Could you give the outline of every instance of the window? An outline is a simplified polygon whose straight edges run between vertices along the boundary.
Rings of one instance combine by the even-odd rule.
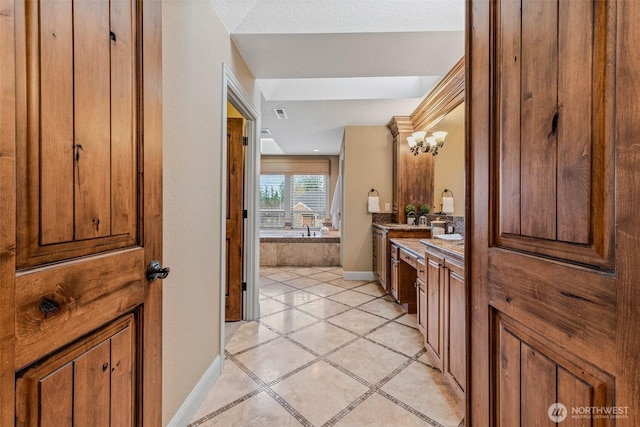
[[[260,175],[260,228],[283,228],[285,215],[285,175]]]
[[[327,215],[327,193],[328,175],[260,175],[260,228],[283,228],[289,226],[293,228],[301,228],[306,225],[317,228],[321,227]]]

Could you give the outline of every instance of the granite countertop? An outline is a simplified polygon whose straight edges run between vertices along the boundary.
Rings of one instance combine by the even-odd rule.
[[[393,238],[389,241],[419,258],[424,259],[424,246],[421,242],[422,239],[416,238]]]
[[[461,262],[464,262],[464,240],[456,241],[448,241],[440,239],[434,238],[430,238],[428,239],[420,239],[420,243],[424,245],[427,249],[434,248],[438,250],[446,256],[450,256],[455,259]]]
[[[385,230],[397,230],[404,231],[425,230],[429,230],[432,228],[429,226],[423,226],[403,224],[391,223],[373,223],[372,225],[377,228]]]
[[[444,256],[448,256],[461,262],[464,262],[464,241],[449,241],[433,238],[426,239],[414,238],[391,238],[390,242],[406,250],[419,258],[424,259],[424,253],[425,249],[435,249]]]

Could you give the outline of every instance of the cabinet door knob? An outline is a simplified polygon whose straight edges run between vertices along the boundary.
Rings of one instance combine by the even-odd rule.
[[[149,282],[151,282],[157,279],[165,279],[170,272],[170,268],[167,267],[163,268],[158,260],[154,260],[150,262],[146,271],[146,277]]]

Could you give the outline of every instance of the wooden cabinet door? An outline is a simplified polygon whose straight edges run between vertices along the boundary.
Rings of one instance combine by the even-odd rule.
[[[444,361],[443,366],[445,375],[459,392],[463,393],[466,385],[466,355],[465,314],[466,316],[464,270],[461,266],[447,260],[445,261],[444,274]]]
[[[434,188],[434,157],[430,155],[422,155],[414,156],[411,152],[406,140],[414,131],[414,124],[411,117],[405,116],[395,116],[388,125],[393,137],[392,161],[393,175],[393,210],[397,215],[397,222],[406,224],[406,215],[404,209],[407,204],[413,204],[417,206],[424,204],[432,205]],[[423,128],[419,126],[427,126],[432,123],[419,123],[415,130]]]
[[[380,269],[381,285],[389,292],[389,283],[388,285],[389,277],[389,250],[388,233],[381,230],[380,237]]]
[[[388,237],[387,232],[378,229],[374,229],[376,246],[376,260],[377,276],[381,286],[388,292],[391,293],[391,290],[389,282],[389,262],[390,252],[388,248]]]
[[[398,301],[398,291],[399,275],[399,271],[398,266],[399,262],[395,259],[391,258],[390,287],[391,295]]]
[[[416,311],[417,317],[417,325],[418,329],[422,335],[426,338],[426,330],[427,320],[426,322],[427,309],[426,307],[427,303],[426,284],[422,279],[418,278],[416,283],[417,293],[416,297],[417,301],[417,307]]]
[[[427,312],[426,305],[426,268],[424,259],[419,258],[417,262],[416,296],[416,305],[417,325],[418,329],[423,336],[426,337],[426,316]]]
[[[425,258],[426,270],[426,325],[425,346],[437,363],[437,365],[441,370],[443,366],[443,324],[442,299],[443,293],[442,289],[443,283],[442,270],[444,261],[442,258],[436,257],[427,253]]]
[[[637,97],[640,92],[640,51],[636,48],[640,35],[640,1],[474,0],[468,3],[467,62],[469,209],[467,215],[469,319],[471,346],[468,397],[468,425],[531,426],[554,425],[567,415],[563,425],[639,425],[638,355],[640,351],[640,299],[638,254],[640,158],[637,144],[640,133],[640,111]],[[573,418],[574,410],[581,414],[592,408],[606,412],[619,407],[617,416]]]
[[[377,277],[380,284],[385,290],[389,291],[387,288],[387,268],[388,258],[387,249],[386,234],[377,228],[373,228],[374,239],[375,271]]]
[[[161,349],[162,297],[161,281],[147,282],[145,275],[148,263],[162,256],[162,201],[161,4],[153,1],[52,0],[4,2],[2,6],[2,95],[3,133],[0,143],[0,205],[0,301],[3,307],[0,316],[0,425],[14,423],[15,374],[46,363],[48,357],[128,313],[135,320],[133,357],[141,369],[125,408],[137,417],[131,424],[161,425]],[[93,358],[102,359],[102,350],[97,349],[73,362],[73,416],[76,424],[105,425],[84,416],[93,411],[94,395],[106,393],[105,382],[95,371]],[[43,380],[44,390],[62,387],[69,378],[65,367],[63,371]],[[15,118],[15,127],[4,130],[5,114]],[[51,393],[44,393],[43,400],[56,399]]]
[[[134,426],[135,366],[135,322],[133,316],[130,315],[120,321],[63,351],[49,358],[43,363],[20,374],[17,381],[18,399],[16,403],[17,413],[16,426],[109,426]]]

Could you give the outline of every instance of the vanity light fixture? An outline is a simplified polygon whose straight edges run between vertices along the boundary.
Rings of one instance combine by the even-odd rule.
[[[412,134],[412,136],[407,138],[407,141],[411,151],[416,157],[420,152],[425,153],[431,152],[433,156],[437,155],[439,149],[443,147],[447,132],[439,131],[432,132],[432,136],[427,137],[425,131],[417,131]]]

